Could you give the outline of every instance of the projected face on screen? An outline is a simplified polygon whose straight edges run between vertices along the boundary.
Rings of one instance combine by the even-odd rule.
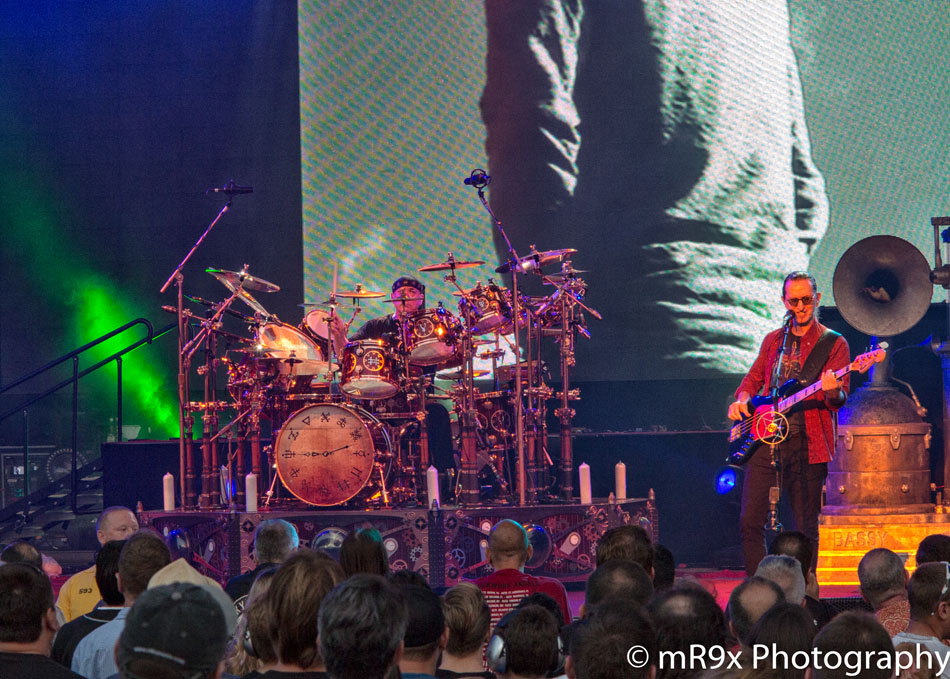
[[[418,1],[370,12],[300,5],[301,94],[304,183],[305,290],[312,301],[324,295],[330,262],[338,261],[344,276],[381,290],[394,278],[447,256],[487,260],[486,269],[468,274],[465,287],[486,279],[507,249],[461,181],[471,167],[486,166],[493,180],[487,193],[516,250],[577,248],[574,263],[590,287],[584,300],[605,318],[589,324],[592,338],[578,341],[576,379],[612,380],[711,377],[746,372],[763,335],[782,321],[781,282],[790,270],[811,269],[830,304],[830,280],[838,257],[850,244],[871,233],[895,232],[895,219],[881,221],[866,198],[876,167],[865,165],[859,180],[852,143],[895,145],[889,122],[908,106],[905,94],[922,101],[926,76],[946,81],[946,64],[892,61],[869,71],[873,55],[921,30],[927,9],[894,2],[842,11],[826,0],[730,0],[558,2],[490,0],[451,7]],[[896,110],[855,100],[855,94],[883,81],[911,83],[910,91],[885,98]],[[429,273],[429,303],[449,299],[449,288]],[[929,233],[903,227],[907,238],[927,252]],[[551,293],[531,277],[523,285],[531,296]],[[900,156],[911,164],[916,143],[908,139]],[[862,122],[852,130],[842,116],[845,109]],[[920,211],[917,200],[887,210]],[[868,36],[869,25],[888,27],[885,35]],[[940,196],[934,180],[919,185]],[[861,107],[881,113],[869,119]]]

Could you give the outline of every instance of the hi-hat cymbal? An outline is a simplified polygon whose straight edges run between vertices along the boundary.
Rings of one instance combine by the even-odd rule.
[[[338,309],[353,309],[360,308],[356,305],[338,302],[328,299],[321,302],[313,303],[302,303],[297,306],[304,307],[325,307],[327,308],[334,307]]]
[[[587,270],[573,270],[575,269],[565,272],[557,273],[545,276],[545,280],[541,281],[543,285],[551,285],[557,283],[561,283],[565,281],[571,280],[576,278],[576,274],[587,273]]]
[[[239,286],[248,291],[263,292],[278,292],[280,287],[263,279],[251,275],[242,271],[232,271],[209,268],[205,271],[214,276],[227,287],[233,291]]]
[[[470,260],[472,261],[456,260],[450,253],[446,261],[435,264],[423,266],[417,269],[420,272],[434,272],[438,271],[470,268],[479,266],[486,263],[482,260]]]
[[[566,249],[552,250],[540,252],[534,252],[520,259],[521,266],[526,272],[539,269],[543,266],[561,261],[566,257],[577,252],[577,249],[567,248]],[[494,270],[498,273],[509,273],[511,270],[511,262],[505,262]]]
[[[361,285],[357,285],[354,291],[338,291],[336,294],[337,297],[342,297],[356,299],[364,299],[379,298],[385,296],[385,293],[381,292],[364,290]]]

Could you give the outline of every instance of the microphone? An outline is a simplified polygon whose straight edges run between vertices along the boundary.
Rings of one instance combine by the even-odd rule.
[[[790,326],[794,318],[794,311],[788,310],[785,315],[783,326]]]
[[[477,188],[481,188],[487,186],[490,182],[491,178],[483,169],[475,169],[468,178],[464,179],[463,183],[468,186],[474,186]]]
[[[234,184],[233,180],[232,180],[222,187],[213,187],[205,191],[206,194],[221,193],[228,195],[247,194],[253,193],[253,187],[247,186],[239,186]]]

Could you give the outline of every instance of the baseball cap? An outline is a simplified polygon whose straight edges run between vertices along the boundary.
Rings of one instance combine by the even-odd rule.
[[[445,620],[440,598],[430,588],[419,585],[403,585],[398,587],[403,591],[409,613],[404,640],[405,648],[413,648],[425,646],[437,640],[445,630]]]
[[[175,583],[188,583],[201,586],[214,598],[224,611],[227,632],[229,636],[234,633],[237,623],[237,612],[231,599],[218,582],[200,573],[183,558],[179,558],[162,568],[153,575],[148,584],[148,590],[163,585]]]
[[[116,648],[116,661],[122,675],[131,679],[138,679],[141,675],[136,673],[137,661],[146,661],[152,669],[156,665],[168,667],[168,676],[183,676],[212,671],[223,658],[229,638],[227,633],[224,612],[209,592],[200,585],[180,582],[148,589],[137,599],[130,610]],[[154,676],[154,671],[149,671],[148,676]]]

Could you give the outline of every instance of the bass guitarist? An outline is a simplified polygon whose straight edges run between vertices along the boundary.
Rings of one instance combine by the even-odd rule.
[[[849,364],[849,348],[845,339],[818,322],[818,305],[821,298],[813,275],[802,270],[789,273],[783,284],[783,302],[788,312],[784,326],[767,334],[761,345],[757,358],[736,391],[736,400],[729,405],[728,416],[733,421],[752,415],[749,400],[754,394],[775,395],[772,390],[794,379],[798,387],[806,387],[820,378],[822,388],[787,412],[787,436],[775,446],[761,445],[753,452],[746,468],[741,499],[740,526],[743,552],[747,574],[752,575],[766,554],[765,526],[770,504],[770,488],[775,486],[787,493],[794,516],[795,528],[803,532],[818,546],[818,515],[820,510],[822,486],[835,448],[835,412],[846,402],[849,385],[849,375],[839,379],[833,373]],[[816,547],[810,568],[815,568],[818,552]],[[794,387],[780,394],[784,397],[798,389]]]

